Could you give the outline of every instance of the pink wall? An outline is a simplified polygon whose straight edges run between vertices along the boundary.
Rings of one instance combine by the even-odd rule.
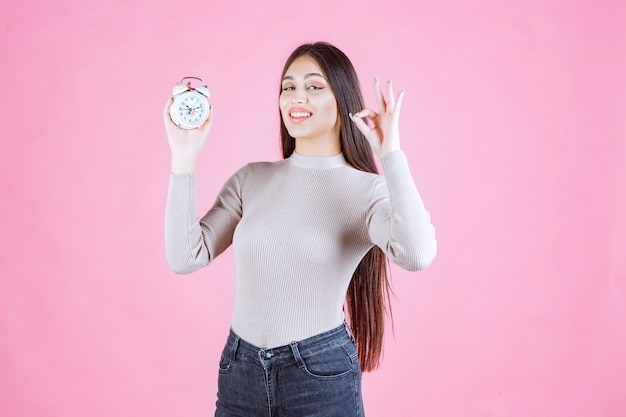
[[[233,263],[231,251],[195,276],[180,278],[169,271],[164,257],[163,218],[170,155],[162,128],[161,108],[181,75],[204,76],[212,90],[216,121],[200,167],[201,207],[206,208],[225,179],[246,161],[278,159],[276,90],[283,59],[301,42],[323,39],[337,44],[353,58],[371,104],[370,80],[376,75],[407,89],[402,118],[403,143],[417,182],[437,228],[440,254],[430,269],[417,275],[394,268],[396,335],[388,340],[384,367],[364,380],[367,416],[524,417],[623,416],[626,411],[626,222],[622,214],[626,211],[626,4],[622,1],[503,0],[385,2],[365,0],[357,2],[203,2],[4,0],[0,5],[0,78],[4,84],[0,110],[2,150],[0,154],[0,415],[10,417],[211,416],[216,388],[216,363],[227,330],[233,296]]]

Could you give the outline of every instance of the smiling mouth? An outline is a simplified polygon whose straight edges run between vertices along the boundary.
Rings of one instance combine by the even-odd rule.
[[[311,116],[311,113],[307,112],[292,112],[291,114],[290,112],[290,117],[294,119],[305,119]]]

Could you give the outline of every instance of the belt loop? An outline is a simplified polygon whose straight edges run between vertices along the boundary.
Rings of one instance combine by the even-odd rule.
[[[236,336],[231,346],[230,353],[230,359],[233,363],[234,362],[236,358],[236,354],[238,349],[240,337],[238,336]]]
[[[352,342],[356,344],[356,342],[354,334],[351,328],[348,323],[344,321],[344,327],[348,335],[352,341]]]
[[[294,342],[290,344],[290,345],[292,352],[298,364],[298,367],[301,369],[305,367],[304,361],[303,361],[299,351],[297,342]]]

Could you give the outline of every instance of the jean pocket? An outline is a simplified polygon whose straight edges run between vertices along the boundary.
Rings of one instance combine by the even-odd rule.
[[[221,355],[219,363],[219,372],[223,374],[228,373],[232,368],[232,364],[231,353],[229,347],[227,347],[229,346],[225,347]]]
[[[350,354],[350,343],[342,345],[335,345],[330,348],[302,358],[304,365],[303,370],[307,375],[316,379],[325,380],[335,379],[344,377],[353,373],[355,364],[355,358]]]

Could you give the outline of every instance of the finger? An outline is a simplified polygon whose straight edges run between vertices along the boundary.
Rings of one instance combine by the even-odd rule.
[[[369,128],[368,119],[372,121],[378,117],[378,113],[377,113],[372,110],[368,108],[366,108],[352,115],[354,118],[362,120]]]
[[[388,79],[387,84],[387,98],[388,96],[387,103],[387,109],[391,111],[393,111],[395,103],[395,98],[393,92],[392,81]]]
[[[210,103],[208,111],[208,116],[206,121],[201,125],[199,129],[203,131],[208,128],[210,129],[211,126],[213,121],[213,107]]]
[[[382,92],[380,88],[380,83],[378,77],[374,77],[374,82],[375,96],[378,108],[380,113],[382,113],[386,111],[386,106]]]
[[[362,114],[366,111],[361,111],[361,112],[354,114],[350,114],[351,119],[362,134],[366,137],[368,137],[372,129],[370,128],[366,122],[363,118]]]
[[[170,98],[164,107],[164,115],[168,115],[169,114],[169,110],[173,102],[173,100],[174,99]]]
[[[396,117],[399,117],[399,115],[402,103],[403,98],[405,93],[405,89],[403,89],[398,95],[395,106],[393,111],[393,115]]]
[[[164,120],[166,124],[170,124],[170,123],[175,126],[175,125],[171,119],[170,114],[170,109],[173,102],[173,98],[171,98],[166,104],[164,108],[163,114]]]
[[[370,108],[366,108],[356,113],[352,114],[353,117],[362,119],[366,118],[375,119],[379,114],[375,112],[371,109]]]

